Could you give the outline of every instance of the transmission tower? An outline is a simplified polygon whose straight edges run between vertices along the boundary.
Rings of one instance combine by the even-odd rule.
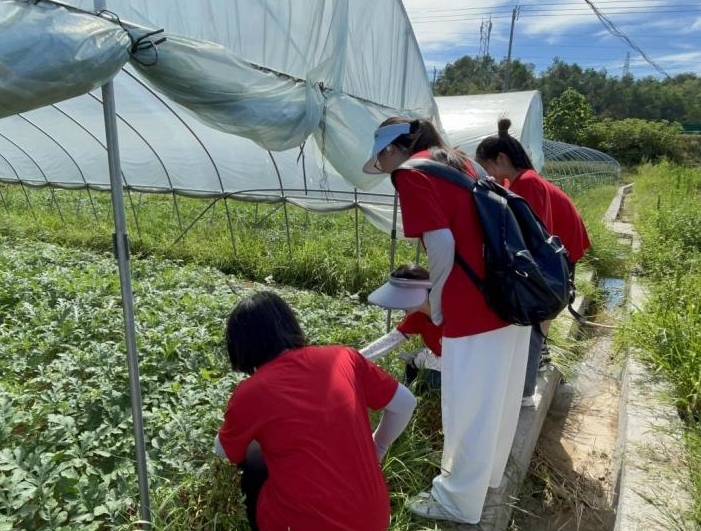
[[[630,74],[630,52],[627,52],[622,74],[624,78]]]
[[[492,27],[491,14],[486,22],[483,18],[480,28],[480,37],[479,58],[489,55],[489,49],[490,39]]]

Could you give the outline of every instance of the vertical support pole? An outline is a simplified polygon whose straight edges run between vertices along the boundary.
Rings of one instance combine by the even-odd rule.
[[[360,267],[360,246],[359,223],[359,210],[357,188],[354,188],[354,212],[355,234],[356,258],[356,264],[359,269]]]
[[[397,234],[396,233],[398,209],[398,195],[395,190],[393,205],[393,214],[392,227],[390,237],[390,263],[389,272],[391,273],[395,267],[395,258]],[[389,332],[391,328],[391,309],[387,309],[386,326],[386,332]]]
[[[106,140],[115,231],[113,237],[114,248],[118,263],[125,330],[125,339],[127,354],[132,415],[136,454],[136,464],[139,489],[141,527],[147,531],[151,529],[151,517],[143,426],[142,405],[133,306],[133,297],[129,264],[129,246],[125,218],[123,188],[121,173],[113,83],[109,81],[102,88],[103,111],[105,124]],[[93,0],[96,13],[106,8],[106,0]]]

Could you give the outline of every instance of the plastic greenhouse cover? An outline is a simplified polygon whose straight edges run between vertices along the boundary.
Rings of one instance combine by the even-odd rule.
[[[16,0],[0,0],[0,27],[11,29],[13,49],[28,49],[37,43],[36,17],[49,17],[38,41],[47,41],[44,58],[54,57],[52,50],[79,50],[96,55],[101,48],[110,57],[76,65],[58,53],[61,66],[7,52],[6,31],[0,32],[0,91],[34,91],[37,99],[23,98],[26,107],[0,121],[0,180],[39,186],[109,189],[109,181],[100,90],[65,99],[105,81],[103,62],[113,62],[117,72],[131,50],[131,61],[113,79],[118,122],[121,167],[125,186],[134,190],[205,196],[229,196],[256,201],[289,201],[309,210],[332,211],[359,206],[376,226],[389,231],[392,219],[393,190],[386,176],[366,176],[360,169],[370,150],[374,129],[387,115],[427,116],[440,125],[438,107],[450,142],[472,154],[476,141],[496,131],[496,122],[502,114],[512,119],[514,136],[527,135],[532,154],[539,152],[542,135],[542,114],[538,92],[434,99],[410,26],[400,1],[249,0],[196,2],[152,0],[108,1],[108,10],[117,15],[129,34],[113,21],[41,2],[36,5]],[[26,80],[41,71],[45,84],[57,85],[54,104],[46,105],[44,84],[19,83],[14,79],[26,71]],[[132,47],[132,40],[158,29],[165,31],[145,39],[146,46]],[[75,69],[83,72],[80,84],[64,73]],[[92,0],[69,2],[89,12]],[[95,45],[96,36],[108,35],[104,27],[114,34]],[[53,17],[69,22],[54,23]]]
[[[128,60],[129,36],[123,29],[105,20],[86,14],[70,12],[55,5],[47,4],[28,9],[25,2],[1,1],[0,6],[0,117],[7,116],[79,95],[99,87],[112,78]]]
[[[485,94],[437,98],[442,123],[446,133],[452,143],[461,147],[467,153],[473,157],[477,145],[484,137],[497,134],[497,121],[502,118],[509,118],[512,123],[509,133],[520,141],[536,169],[542,169],[544,162],[543,147],[543,107],[539,91],[524,91],[496,94]]]

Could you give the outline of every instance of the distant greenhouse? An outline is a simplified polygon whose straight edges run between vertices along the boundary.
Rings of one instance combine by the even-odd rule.
[[[545,163],[542,169],[542,175],[570,194],[604,184],[620,182],[621,168],[619,162],[611,156],[599,151],[590,148],[544,139],[542,145]]]

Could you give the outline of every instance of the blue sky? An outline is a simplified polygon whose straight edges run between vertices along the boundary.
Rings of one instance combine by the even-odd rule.
[[[495,0],[402,0],[423,54],[430,80],[435,68],[439,71],[447,64],[465,55],[476,56],[485,46],[488,34],[488,52],[499,61],[507,56],[513,9],[519,5],[517,18],[515,22],[511,58],[535,65],[536,74],[544,71],[556,56],[567,63],[576,63],[585,68],[604,69],[611,75],[620,76],[626,67],[635,78],[650,76],[661,78],[689,71],[701,77],[701,0],[524,0],[518,3]],[[600,20],[590,4],[594,5],[606,21]],[[486,31],[491,21],[491,32]]]

